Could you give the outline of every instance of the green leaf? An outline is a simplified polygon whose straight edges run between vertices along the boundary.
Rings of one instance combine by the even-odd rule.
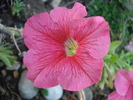
[[[117,54],[113,54],[110,59],[109,62],[111,64],[115,63],[118,58],[118,55]]]
[[[117,64],[119,69],[122,69],[123,68],[123,64],[122,64],[121,60],[117,60],[116,63]]]
[[[48,90],[46,89],[42,89],[41,92],[44,96],[48,96]]]
[[[18,58],[15,56],[12,56],[8,57],[9,60],[12,65],[14,64],[14,61]]]
[[[95,85],[98,86],[102,89],[100,90],[103,90],[105,85],[106,84],[109,82],[107,81],[108,75],[107,70],[105,66],[102,70],[102,75],[101,80]]]
[[[109,53],[115,53],[116,48],[120,45],[121,42],[119,41],[113,41],[112,43],[111,41],[110,50],[109,48]]]
[[[108,54],[106,56],[105,55],[103,59],[106,60],[111,58],[111,56],[112,55]]]
[[[130,65],[126,65],[128,66],[125,66],[125,68],[127,71],[131,71],[132,69],[132,67]]]
[[[113,77],[110,75],[109,76],[108,85],[112,90],[114,85],[113,84],[113,79],[112,81]]]
[[[7,43],[0,46],[0,60],[2,60],[2,61],[7,67],[11,67],[14,62],[14,60],[18,59],[16,58],[18,57],[11,55],[13,54],[13,50],[12,52],[9,47],[9,43]]]
[[[104,89],[104,85],[105,85],[104,81],[101,81],[100,84],[98,84],[102,91]]]
[[[3,51],[1,52],[3,53],[8,54],[12,54],[14,53],[10,50],[5,50]]]
[[[129,60],[133,60],[133,52],[127,52],[126,54],[122,55],[123,59],[127,61]]]
[[[11,67],[12,65],[9,60],[6,56],[7,55],[1,54],[0,55],[0,59],[4,62],[7,67]]]

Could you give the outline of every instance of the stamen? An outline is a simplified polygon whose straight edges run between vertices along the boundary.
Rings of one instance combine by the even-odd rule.
[[[76,54],[76,51],[78,47],[78,45],[77,40],[76,42],[73,38],[69,37],[68,38],[67,40],[64,44],[66,52],[67,57],[68,56],[72,56]]]

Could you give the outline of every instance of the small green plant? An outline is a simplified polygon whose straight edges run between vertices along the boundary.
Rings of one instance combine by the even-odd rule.
[[[6,47],[10,44],[7,43],[5,44],[0,46],[0,59],[7,67],[11,67],[14,62],[15,59],[16,61],[16,57],[12,55],[13,53],[10,49],[9,51],[9,47]],[[1,64],[0,65],[2,66],[2,63],[0,61]]]
[[[20,16],[21,13],[26,13],[24,5],[24,2],[20,0],[15,0],[12,6],[12,14],[18,16]]]
[[[101,89],[104,89],[105,84],[107,84],[112,90],[113,86],[113,81],[115,77],[115,73],[117,73],[118,69],[126,69],[127,71],[131,71],[131,70],[133,67],[133,61],[132,63],[133,59],[133,52],[126,52],[122,50],[119,54],[117,53],[116,52],[118,47],[120,46],[121,42],[119,41],[113,41],[110,46],[110,48],[109,52],[104,58],[104,66],[102,74],[102,78],[101,79],[97,85],[98,87],[99,85]]]

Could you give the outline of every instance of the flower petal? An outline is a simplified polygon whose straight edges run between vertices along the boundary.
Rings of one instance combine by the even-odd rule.
[[[133,100],[133,86],[131,84],[129,88],[127,91],[126,95],[122,96],[122,95],[117,93],[117,91],[115,91],[110,94],[109,93],[108,100]]]
[[[131,83],[130,84],[128,72],[126,70],[122,69],[121,69],[117,72],[115,80],[115,86],[117,93],[124,96],[124,94],[125,96],[128,89],[129,88]]]
[[[109,49],[110,44],[109,27],[108,23],[105,21],[103,17],[97,16],[99,17],[93,17],[87,18],[76,20],[71,21],[67,23],[71,28],[71,32],[70,34],[73,38],[79,42],[79,45],[84,47],[84,49],[86,49],[91,56],[97,59],[102,58],[106,55]]]
[[[85,6],[84,6],[81,4],[77,2],[76,2],[73,7],[72,9],[68,9],[64,7],[65,8],[61,7],[58,7],[52,10],[51,9],[50,16],[54,22],[56,22],[60,24],[64,22],[69,21],[73,19],[77,19],[82,18],[87,15],[87,10],[86,12]]]
[[[132,83],[133,81],[133,70],[129,72],[130,80]]]
[[[117,93],[117,91],[115,91],[111,93],[108,95],[108,100],[128,100],[124,98],[126,97],[124,96],[122,96]]]
[[[48,23],[46,20],[48,20],[49,18],[49,14],[47,13],[41,13],[43,14],[39,14],[32,16],[34,17],[29,18],[27,22],[26,21],[23,34],[24,40],[24,41],[27,47],[30,48],[34,47],[34,43],[36,43],[35,40],[37,38],[39,37],[37,36],[42,37],[43,32],[41,31],[43,30],[42,27],[44,23]],[[45,20],[43,18],[47,19]]]
[[[99,81],[101,77],[103,64],[103,60],[101,59],[95,60],[97,59],[92,58],[89,54],[85,53],[79,54],[81,53],[77,53],[74,57],[67,57],[66,59],[62,60],[62,61],[58,66],[62,67],[62,73],[59,75],[58,80],[60,84],[64,89],[72,91],[76,91],[87,87],[93,85],[93,84],[98,82]]]
[[[87,15],[87,10],[86,12],[85,6],[84,6],[81,4],[77,2],[76,2],[73,7],[72,9],[68,9],[64,7],[60,7],[54,8],[54,9],[50,11],[50,16],[52,20],[56,26],[66,31],[63,33],[68,36],[69,34],[69,27],[64,23],[73,19],[77,19],[82,18]],[[60,34],[63,32],[59,32]]]
[[[34,49],[31,49],[25,54],[24,59],[24,63],[27,68],[28,68],[28,72],[27,77],[33,82],[34,82],[36,87],[45,88],[51,87],[59,84],[57,78],[59,72],[58,67],[59,66],[55,66],[65,57],[66,57],[64,47],[63,47],[58,46],[58,44],[54,45],[50,43],[52,42],[47,42],[45,45],[45,42],[40,45],[42,47],[32,50]]]
[[[47,40],[47,42],[51,42],[51,40],[55,41],[52,43],[56,43],[58,44],[64,42],[66,40],[66,36],[64,28],[59,27],[55,24],[54,24],[50,18],[48,13],[43,13],[35,15],[29,19],[28,20],[25,25],[23,34],[24,40],[25,43],[28,48],[31,49],[29,48],[35,49],[39,47],[40,47],[40,43],[45,42],[43,41]]]
[[[133,85],[130,85],[130,86],[127,92],[124,100],[133,100]]]

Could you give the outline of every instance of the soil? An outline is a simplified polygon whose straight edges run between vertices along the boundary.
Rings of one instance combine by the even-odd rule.
[[[0,30],[0,34],[3,34],[1,39],[0,40],[3,44],[7,42],[11,44],[9,45],[14,53],[15,56],[17,56],[17,60],[21,65],[21,67],[17,70],[8,70],[6,66],[3,64],[0,68],[0,100],[26,100],[21,97],[19,92],[18,89],[18,84],[22,71],[26,69],[26,68],[23,67],[23,57],[18,50],[15,45],[13,41],[12,36],[10,32],[10,28],[7,27],[10,27],[14,29],[15,30],[16,28],[18,32],[21,34],[25,23],[27,19],[35,14],[38,14],[42,12],[49,12],[52,8],[52,6],[50,4],[52,0],[48,0],[46,3],[42,2],[42,0],[21,0],[24,1],[25,7],[27,13],[22,13],[20,14],[21,16],[12,15],[12,10],[11,5],[12,7],[12,2],[14,2],[14,0],[1,0],[0,3],[0,23],[5,26],[8,30]],[[98,87],[94,87],[92,86],[91,88],[93,92],[93,100],[105,100],[107,99],[107,95],[112,91],[108,88],[107,88],[104,90],[99,89]],[[76,92],[65,91],[64,89],[64,93],[61,99],[59,100],[78,100],[78,96]],[[84,4],[89,1],[87,0],[72,0],[74,1],[68,0],[62,0],[62,1],[59,6],[70,8],[71,8],[74,3],[75,2],[77,1],[82,3]],[[23,39],[21,35],[15,35],[15,38],[19,48],[22,51],[20,52],[24,52],[28,50],[27,48],[24,44]],[[43,96],[40,91],[39,91],[37,95],[32,99],[30,100],[45,100],[45,98]]]

